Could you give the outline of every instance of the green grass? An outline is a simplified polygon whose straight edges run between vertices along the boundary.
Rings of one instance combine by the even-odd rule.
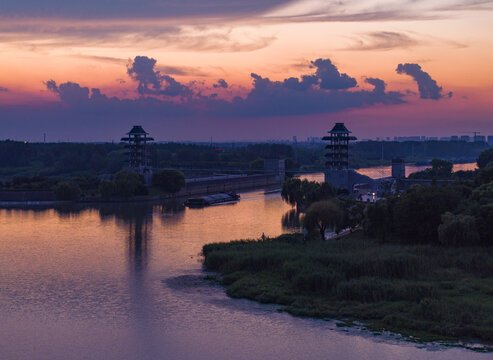
[[[338,240],[303,242],[300,234],[283,235],[278,238],[261,241],[241,241],[204,245],[203,250],[205,267],[209,270],[221,272],[221,283],[227,286],[227,295],[237,298],[246,298],[265,303],[273,303],[283,305],[282,309],[294,315],[343,320],[350,324],[354,321],[363,321],[372,332],[386,330],[412,337],[421,341],[478,339],[482,341],[493,341],[493,248],[468,247],[460,248],[387,244],[383,244],[369,240],[359,232]]]

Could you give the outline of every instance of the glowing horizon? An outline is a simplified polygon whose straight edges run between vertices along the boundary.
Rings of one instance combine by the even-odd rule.
[[[205,140],[213,136],[219,140],[259,140],[314,136],[321,136],[332,122],[340,119],[368,137],[417,135],[448,136],[471,130],[493,135],[493,48],[492,1],[451,3],[447,1],[390,3],[371,0],[363,0],[347,4],[315,0],[297,1],[277,1],[270,7],[259,1],[226,5],[218,0],[210,0],[190,6],[191,1],[183,3],[143,1],[142,5],[110,1],[108,6],[89,0],[85,9],[70,3],[58,9],[55,1],[47,0],[42,13],[31,0],[18,2],[7,0],[0,7],[0,49],[7,55],[0,60],[3,70],[0,74],[0,122],[3,128],[1,138],[39,140],[41,133],[51,134],[50,140],[109,141],[134,123],[140,123],[159,140]],[[143,90],[142,73],[130,75],[129,71],[138,57],[155,60],[154,73],[159,82]],[[314,76],[317,69],[320,75],[301,85],[285,82],[290,77],[302,82],[305,76]],[[314,65],[317,59],[330,60],[337,70],[337,74],[325,63],[322,68]],[[71,87],[78,94],[63,92],[62,84],[75,83],[79,88]],[[371,79],[382,79],[386,84],[382,93]],[[356,82],[333,86],[330,82],[344,82],[344,74]],[[96,91],[98,98],[83,100],[85,87],[89,97]],[[88,125],[100,127],[97,133],[88,131]],[[57,85],[49,90],[47,85],[51,79]],[[412,64],[397,72],[398,65]],[[172,82],[175,90],[166,91]]]

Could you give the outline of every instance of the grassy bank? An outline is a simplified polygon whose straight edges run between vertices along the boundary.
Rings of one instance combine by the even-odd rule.
[[[368,240],[360,232],[338,240],[303,242],[300,234],[287,235],[263,241],[236,241],[228,243],[205,245],[203,249],[206,269],[221,272],[221,279],[231,297],[246,298],[265,303],[283,304],[283,309],[294,315],[345,320],[349,323],[356,320],[364,322],[370,330],[388,330],[426,341],[442,339],[479,339],[483,341],[493,341],[493,248],[452,248],[388,244],[382,244]]]

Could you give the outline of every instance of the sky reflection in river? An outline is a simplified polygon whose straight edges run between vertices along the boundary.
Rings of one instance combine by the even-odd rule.
[[[245,238],[259,238],[262,233],[272,237],[298,226],[288,205],[282,202],[279,194],[264,195],[262,191],[243,194],[240,203],[197,209],[185,209],[178,204],[167,205],[129,204],[102,206],[97,208],[71,207],[32,210],[0,209],[0,347],[2,360],[42,359],[114,359],[122,360],[155,359],[410,359],[480,359],[489,356],[457,349],[427,348],[421,349],[412,344],[372,336],[368,334],[349,334],[338,330],[329,322],[300,319],[276,311],[276,307],[227,298],[221,287],[211,285],[202,279],[200,250],[204,243]]]

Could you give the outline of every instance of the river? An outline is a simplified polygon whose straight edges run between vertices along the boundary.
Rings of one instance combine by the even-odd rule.
[[[0,360],[83,360],[228,359],[345,359],[350,360],[413,359],[491,359],[491,354],[482,354],[459,348],[448,348],[437,345],[416,345],[392,336],[376,336],[364,331],[338,329],[333,322],[298,318],[276,311],[276,306],[263,305],[250,301],[227,298],[222,287],[213,285],[204,280],[200,254],[202,244],[245,238],[258,238],[262,235],[274,236],[297,229],[296,220],[278,193],[265,195],[259,191],[242,194],[242,200],[236,204],[214,206],[201,209],[186,209],[176,205],[127,204],[95,207],[70,206],[53,209],[0,209]]]
[[[390,165],[386,165],[382,166],[378,166],[365,168],[356,169],[357,172],[361,174],[375,179],[379,178],[390,177],[392,173],[392,169]],[[454,164],[452,170],[453,172],[460,171],[468,171],[477,169],[477,163],[463,163],[461,164]],[[300,179],[306,179],[310,181],[324,182],[324,174],[320,172],[321,173],[316,173],[300,175]],[[407,176],[412,173],[424,170],[424,169],[431,168],[431,165],[406,165],[405,172]]]

